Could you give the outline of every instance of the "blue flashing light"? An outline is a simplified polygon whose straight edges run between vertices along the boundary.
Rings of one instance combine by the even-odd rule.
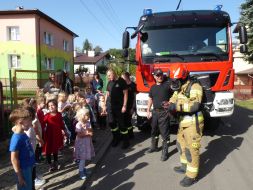
[[[213,10],[220,11],[221,11],[221,10],[223,6],[224,5],[216,5],[215,9]]]
[[[153,9],[147,8],[143,10],[143,15],[152,15],[152,10]]]

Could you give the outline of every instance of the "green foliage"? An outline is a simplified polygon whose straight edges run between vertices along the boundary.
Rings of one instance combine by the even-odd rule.
[[[237,105],[244,108],[251,110],[253,110],[253,99],[248,99],[250,100],[237,100],[235,101],[236,105]]]
[[[84,50],[87,51],[94,49],[92,48],[92,44],[87,40],[89,39],[85,39],[84,44],[83,42],[83,47],[82,52],[84,52]]]
[[[248,39],[248,53],[246,53],[246,58],[249,62],[253,63],[253,18],[253,0],[246,0],[245,3],[241,4],[241,13],[240,22],[241,22],[247,27]]]
[[[100,46],[96,46],[94,49],[95,53],[95,55],[97,55],[103,51],[103,50]]]
[[[106,65],[100,65],[98,66],[97,67],[97,72],[101,73],[102,74],[106,74],[107,69],[108,69]]]
[[[135,49],[131,49],[130,47],[129,52],[129,62],[127,58],[123,57],[123,50],[121,49],[111,49],[110,48],[109,53],[112,57],[112,60],[110,62],[108,66],[108,68],[112,68],[115,71],[117,75],[119,75],[123,72],[128,70],[128,63],[129,65],[129,70],[130,74],[135,76],[136,65],[133,64],[134,61],[135,63]]]
[[[77,53],[82,53],[82,49],[80,47],[76,47],[75,49]]]
[[[76,69],[75,73],[79,75],[83,76],[83,74],[88,72],[88,68],[85,67],[80,65],[79,68]]]

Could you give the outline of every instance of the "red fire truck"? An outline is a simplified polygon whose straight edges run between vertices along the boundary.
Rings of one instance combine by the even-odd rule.
[[[204,92],[204,99],[206,116],[206,120],[214,122],[218,122],[219,118],[232,115],[234,108],[234,96],[232,90],[234,85],[233,53],[231,28],[232,24],[228,13],[220,10],[203,10],[179,11],[152,13],[152,9],[145,9],[144,13],[141,17],[137,27],[127,27],[123,35],[123,48],[126,56],[128,54],[127,49],[129,48],[130,36],[128,29],[134,29],[131,39],[137,37],[136,52],[136,81],[138,94],[136,96],[137,120],[137,126],[142,127],[146,122],[146,115],[148,99],[148,94],[150,87],[155,83],[152,73],[154,69],[161,68],[165,75],[169,69],[171,64],[180,63],[184,64],[191,75],[195,75],[200,78],[206,78],[203,82]],[[241,47],[241,52],[247,51],[247,36],[245,27],[237,23],[237,29],[239,36]]]

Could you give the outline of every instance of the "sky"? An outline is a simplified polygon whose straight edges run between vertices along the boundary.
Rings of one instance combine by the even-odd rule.
[[[84,40],[87,39],[92,43],[93,47],[100,46],[105,52],[111,48],[122,49],[122,35],[126,27],[131,26],[137,26],[139,19],[143,12],[143,9],[150,8],[155,12],[175,11],[178,4],[179,0],[0,0],[0,10],[13,10],[18,6],[22,6],[26,9],[38,9],[54,19],[78,35],[80,37],[74,38],[74,47],[82,48]],[[230,15],[232,22],[238,22],[240,15],[240,5],[246,0],[182,0],[179,10],[192,10],[201,9],[205,10],[209,9],[212,10],[218,5],[223,5],[222,10],[228,12]],[[135,47],[135,41],[131,41],[130,47]]]

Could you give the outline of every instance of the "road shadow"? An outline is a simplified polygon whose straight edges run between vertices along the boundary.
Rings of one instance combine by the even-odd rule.
[[[223,162],[229,154],[240,147],[243,141],[242,137],[222,136],[217,139],[210,141],[207,147],[205,148],[206,150],[201,154],[200,159],[200,170],[199,177],[197,178],[201,179],[208,175],[215,167]]]
[[[125,180],[126,181],[133,176],[136,171],[141,169],[147,166],[149,164],[145,162],[140,163],[136,165],[131,169],[127,168],[128,166],[132,164],[138,159],[141,157],[145,156],[145,152],[147,148],[142,149],[142,150],[130,155],[126,155],[126,151],[121,149],[120,147],[116,147],[117,151],[116,152],[114,148],[109,149],[108,155],[111,154],[115,154],[110,161],[108,161],[101,163],[100,164],[95,170],[96,175],[91,177],[89,180],[82,189],[93,190],[104,190],[105,188],[112,189],[131,189],[134,185],[134,183],[125,184]],[[100,181],[95,184],[91,187],[90,187],[93,182],[97,180],[97,179],[101,179]],[[129,148],[128,151],[131,151],[132,148]]]
[[[105,188],[112,189],[134,189],[134,182],[126,183],[124,182],[133,176],[136,171],[139,170],[148,165],[148,163],[144,162],[138,164],[132,169],[128,169],[127,167],[143,156],[146,156],[146,152],[151,144],[143,142],[150,139],[150,130],[139,130],[135,129],[134,134],[135,138],[130,140],[130,147],[124,151],[120,147],[120,143],[117,148],[112,148],[108,150],[107,155],[111,154],[115,154],[110,161],[106,161],[102,163],[100,163],[98,167],[97,166],[95,171],[96,175],[92,176],[82,189],[93,190],[104,190]],[[175,140],[169,143],[169,157],[170,157],[177,152],[177,149],[170,148],[176,144]],[[132,152],[136,149],[135,145],[142,150],[130,155],[126,154]],[[98,182],[96,182],[97,179],[102,179]],[[94,182],[98,184],[93,184]],[[90,187],[92,183],[92,187]],[[113,163],[113,168],[112,166]]]
[[[212,132],[213,140],[211,140],[205,148],[205,150],[200,156],[200,168],[199,179],[203,178],[211,172],[215,167],[223,162],[229,154],[235,150],[239,149],[245,139],[243,138],[252,138],[247,136],[243,137],[239,136],[245,134],[249,129],[249,128],[253,126],[253,111],[248,109],[243,108],[236,105],[233,116],[227,118],[223,118],[221,123],[218,129]]]

